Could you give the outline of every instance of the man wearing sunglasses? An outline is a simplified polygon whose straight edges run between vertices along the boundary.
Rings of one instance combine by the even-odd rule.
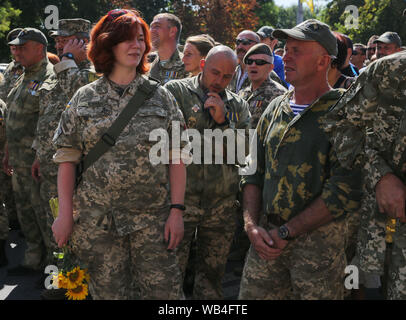
[[[237,55],[238,59],[238,65],[236,69],[232,80],[228,88],[231,91],[238,94],[239,91],[249,86],[250,84],[243,60],[245,55],[251,47],[260,42],[260,37],[254,32],[250,30],[244,30],[238,34],[236,40],[236,44],[235,51]]]
[[[358,183],[361,179],[360,172],[347,170],[341,167],[321,126],[321,120],[340,97],[341,92],[330,87],[327,81],[327,74],[333,56],[337,55],[337,41],[327,24],[311,18],[291,29],[276,29],[272,35],[277,38],[286,40],[284,59],[286,80],[293,85],[294,89],[274,99],[265,110],[256,128],[257,138],[252,140],[252,145],[257,147],[250,150],[251,165],[257,165],[256,174],[242,177],[240,187],[243,193],[244,226],[252,245],[247,256],[240,287],[239,299],[344,299],[343,281],[346,264],[345,251],[345,214],[357,209],[360,195]]]
[[[270,102],[275,98],[283,94],[288,90],[284,87],[268,77],[274,68],[274,56],[269,46],[265,44],[261,43],[252,47],[247,53],[244,58],[244,61],[251,84],[250,86],[240,91],[238,95],[249,103],[249,107],[251,114],[251,127],[256,128],[260,117]]]
[[[377,44],[376,55],[378,59],[391,54],[401,51],[402,42],[400,37],[399,36],[396,32],[386,32],[380,36],[380,37],[373,42]]]
[[[364,62],[366,59],[366,52],[367,50],[365,45],[360,43],[356,43],[358,44],[354,44],[354,49],[352,53],[351,60],[350,60],[352,64],[354,64],[357,69],[360,70],[364,67]]]

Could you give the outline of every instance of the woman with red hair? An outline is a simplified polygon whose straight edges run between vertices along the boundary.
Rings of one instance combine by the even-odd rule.
[[[114,9],[103,17],[92,30],[88,56],[102,77],[96,81],[81,88],[76,92],[63,113],[54,140],[57,150],[53,160],[59,164],[58,180],[59,214],[52,227],[56,242],[62,247],[70,240],[70,248],[80,262],[87,267],[90,275],[89,289],[93,299],[182,299],[181,278],[174,251],[183,237],[183,221],[182,214],[186,177],[185,167],[182,161],[181,146],[173,147],[169,142],[168,157],[169,164],[151,163],[149,156],[153,146],[149,135],[153,130],[162,128],[170,134],[172,121],[180,121],[180,134],[185,127],[183,118],[172,95],[159,85],[151,97],[144,101],[116,140],[107,140],[112,146],[82,174],[82,179],[74,194],[75,166],[83,159],[102,137],[106,141],[106,132],[129,102],[150,81],[144,75],[148,70],[147,55],[151,48],[149,28],[135,10]]]

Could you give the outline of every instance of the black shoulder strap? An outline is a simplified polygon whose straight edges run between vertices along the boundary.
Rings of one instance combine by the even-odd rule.
[[[105,153],[109,150],[110,147],[114,146],[118,137],[138,110],[148,99],[152,97],[160,83],[152,79],[150,79],[139,85],[136,92],[129,102],[108,130],[104,133],[100,139],[76,167],[76,178],[75,189],[80,184],[83,173]]]

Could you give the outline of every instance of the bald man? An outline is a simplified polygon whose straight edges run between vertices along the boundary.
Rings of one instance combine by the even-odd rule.
[[[236,226],[236,196],[238,188],[239,176],[235,163],[213,164],[202,164],[203,154],[200,158],[196,157],[196,150],[194,150],[194,161],[187,168],[187,183],[185,199],[186,210],[184,216],[185,236],[178,249],[177,253],[181,269],[184,276],[191,241],[196,229],[196,242],[195,281],[193,291],[193,299],[222,299],[223,295],[221,281],[224,274],[228,254]],[[210,50],[205,60],[201,61],[201,73],[194,77],[168,82],[165,86],[175,97],[184,116],[189,130],[193,129],[199,133],[198,142],[204,147],[204,137],[205,129],[219,130],[223,132],[228,129],[236,133],[237,128],[248,130],[250,116],[247,103],[235,94],[226,89],[233,77],[238,61],[237,56],[232,49],[225,46],[217,46]],[[228,150],[224,144],[220,150]],[[194,136],[192,146],[196,143]]]
[[[258,171],[253,175],[243,176],[240,186],[243,192],[243,205],[245,226],[251,245],[244,268],[239,299],[343,299],[344,289],[343,281],[346,264],[345,251],[345,216],[358,208],[360,197],[360,172],[346,170],[341,167],[320,124],[322,118],[340,97],[340,91],[331,89],[327,81],[327,73],[333,56],[337,55],[336,39],[327,25],[312,18],[291,29],[280,29],[273,32],[274,37],[286,40],[284,57],[286,80],[293,85],[294,89],[274,99],[262,115],[257,127],[257,139],[253,139],[252,145],[256,145],[256,158],[250,150],[252,162],[256,162]]]

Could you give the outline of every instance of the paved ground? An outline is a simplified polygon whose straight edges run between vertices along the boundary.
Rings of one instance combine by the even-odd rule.
[[[10,232],[6,247],[7,256],[9,261],[9,265],[0,269],[0,300],[40,300],[40,294],[42,290],[39,286],[39,283],[42,275],[40,273],[32,275],[20,276],[9,276],[7,273],[7,269],[17,266],[22,261],[25,248],[25,242],[24,238],[20,237],[18,231],[14,230]],[[240,278],[233,274],[233,269],[237,266],[243,264],[240,262],[229,262],[223,282],[225,300],[233,300],[237,299],[239,290]]]

